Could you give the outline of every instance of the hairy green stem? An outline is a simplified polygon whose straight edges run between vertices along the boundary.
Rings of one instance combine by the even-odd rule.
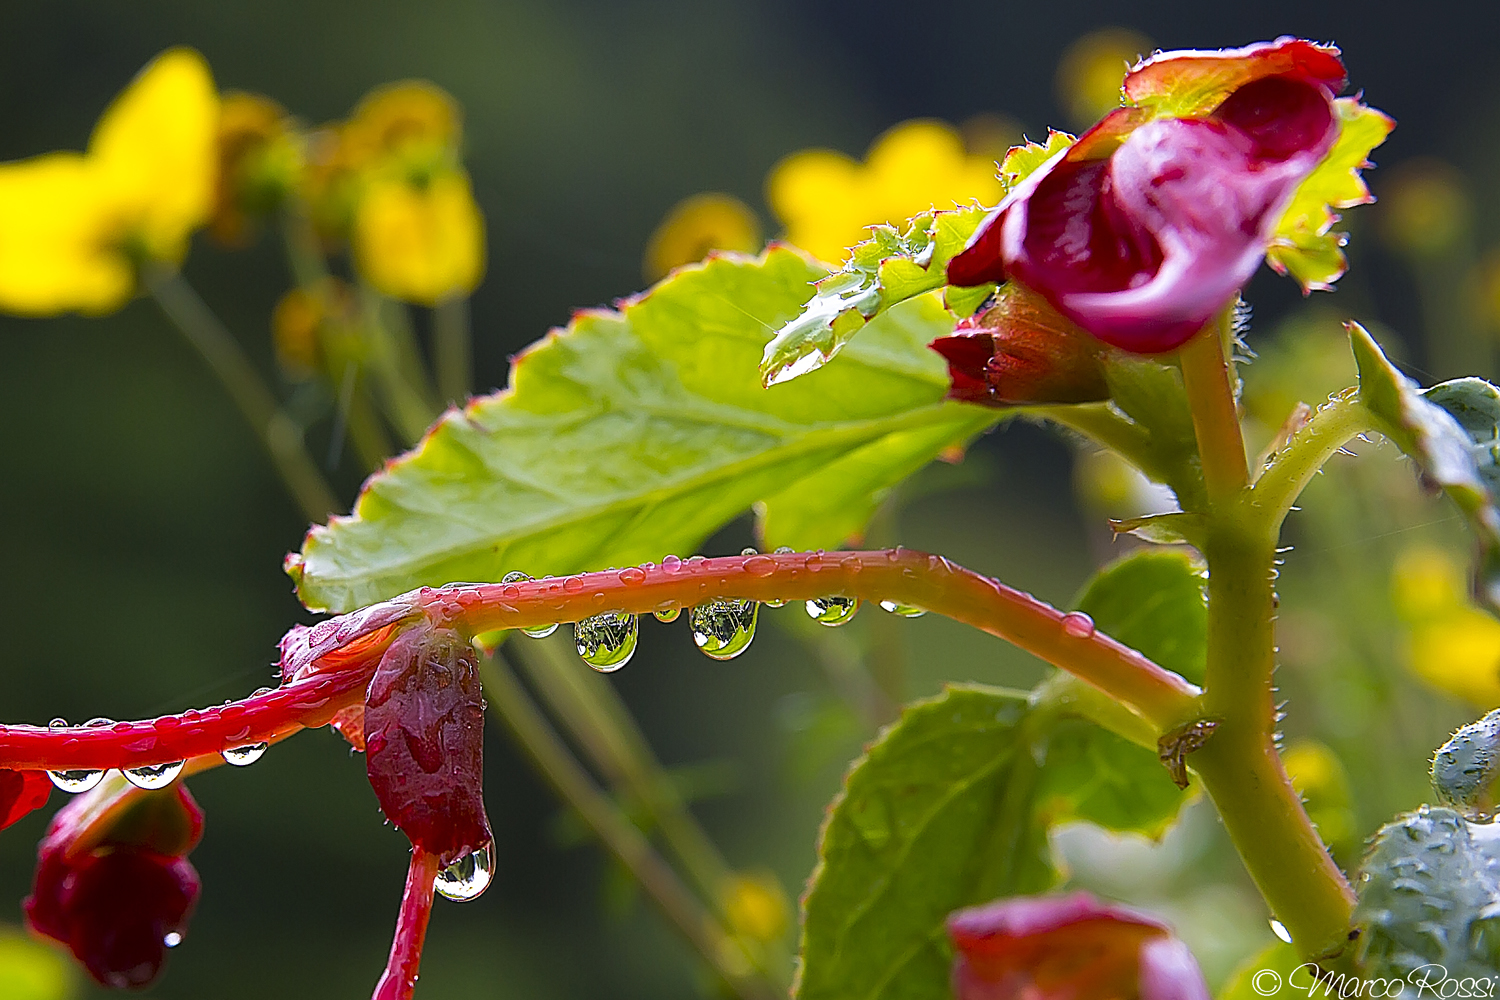
[[[335,495],[305,448],[301,429],[282,409],[240,345],[191,286],[175,272],[159,268],[147,268],[143,276],[145,286],[176,329],[210,367],[263,444],[288,491],[309,521],[323,522],[339,508]]]
[[[770,1000],[778,994],[771,986],[748,974],[748,966],[735,943],[637,829],[591,779],[541,713],[507,663],[498,655],[490,655],[481,663],[481,675],[491,707],[555,793],[576,812],[605,847],[633,875],[672,924],[741,1000]]]
[[[1206,326],[1179,349],[1184,387],[1192,414],[1207,495],[1211,507],[1229,503],[1248,482],[1248,469],[1235,398],[1231,385],[1232,374],[1224,347],[1229,316],[1227,309],[1218,319]]]
[[[1248,495],[1249,514],[1265,534],[1275,538],[1287,513],[1306,486],[1333,454],[1353,437],[1376,426],[1374,419],[1359,398],[1357,389],[1349,388],[1333,397],[1310,416],[1306,423],[1291,434],[1283,445],[1271,455]]]

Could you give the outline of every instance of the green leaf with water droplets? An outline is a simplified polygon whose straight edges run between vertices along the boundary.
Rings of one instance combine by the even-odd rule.
[[[819,862],[804,900],[801,963],[794,995],[801,1000],[948,1000],[950,962],[943,922],[954,909],[1003,896],[1040,892],[1053,886],[1058,877],[1047,838],[1048,825],[1079,819],[1150,833],[1159,832],[1185,798],[1169,781],[1153,753],[1069,715],[1068,700],[966,684],[909,706],[852,768],[825,821],[819,844]]]
[[[1357,323],[1348,323],[1348,329],[1359,372],[1359,399],[1379,422],[1381,431],[1417,463],[1424,477],[1442,489],[1464,513],[1478,542],[1473,585],[1477,601],[1493,613],[1500,613],[1500,389],[1478,378],[1457,379],[1425,390],[1396,370],[1367,331]]]
[[[946,265],[962,249],[987,211],[974,207],[950,211],[924,213],[908,221],[903,228],[886,225],[871,227],[871,238],[855,246],[845,267],[818,281],[816,293],[796,317],[782,324],[773,339],[766,344],[759,368],[766,386],[782,384],[821,367],[842,350],[865,325],[895,305],[945,285]]]
[[[368,481],[351,516],[314,528],[288,567],[307,606],[343,612],[424,585],[458,581],[497,581],[509,570],[557,574],[658,560],[667,552],[689,553],[728,521],[763,501],[773,540],[777,523],[795,524],[799,545],[833,547],[861,528],[878,494],[947,448],[962,444],[1000,417],[997,411],[943,401],[948,384],[944,363],[925,345],[952,325],[942,306],[928,297],[908,302],[878,317],[835,367],[769,391],[760,385],[756,365],[769,333],[798,313],[810,283],[826,272],[794,250],[776,247],[757,259],[727,255],[682,271],[614,311],[590,310],[523,353],[514,364],[510,388],[445,415],[421,443]],[[798,487],[812,476],[842,491],[840,500],[853,514],[821,524],[820,493]]]

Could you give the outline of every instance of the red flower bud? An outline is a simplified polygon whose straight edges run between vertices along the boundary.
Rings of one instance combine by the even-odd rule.
[[[369,687],[363,721],[369,779],[385,814],[412,842],[437,857],[444,867],[487,846],[492,838],[482,795],[483,698],[473,646],[454,631],[411,627],[396,637],[384,654]]]
[[[1018,897],[956,912],[948,920],[948,932],[958,954],[952,967],[955,1000],[1206,1000],[1210,995],[1198,966],[1185,945],[1160,921],[1131,909],[1102,903],[1084,892],[1066,896]]]
[[[951,384],[947,398],[996,406],[1035,403],[1075,403],[1108,399],[1110,394],[1099,357],[1102,345],[1051,307],[1040,295],[1011,282],[1000,288],[992,304],[979,313],[958,323],[953,336],[939,338],[928,345],[948,360]]]
[[[25,917],[33,930],[66,944],[100,984],[115,988],[140,988],[152,982],[160,972],[167,949],[180,942],[201,887],[197,873],[185,856],[200,839],[204,817],[185,787],[180,784],[159,792],[127,791],[133,801],[116,814],[100,811],[101,795],[80,795],[58,812],[39,848],[39,861],[32,893],[24,902]],[[102,815],[109,828],[99,830]]]
[[[4,829],[26,815],[45,804],[50,794],[52,782],[43,771],[0,769],[0,829]]]
[[[967,248],[948,265],[949,282],[968,286],[1012,278],[1038,291],[1064,315],[1109,344],[1144,354],[1176,349],[1231,301],[1262,261],[1273,233],[1296,190],[1330,150],[1340,131],[1332,103],[1345,78],[1337,50],[1286,38],[1231,51],[1163,53],[1135,67],[1124,80],[1125,93],[1133,105],[1116,110],[1020,183],[978,229]]]

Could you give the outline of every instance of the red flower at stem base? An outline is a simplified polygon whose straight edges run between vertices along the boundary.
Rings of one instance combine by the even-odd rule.
[[[1116,110],[1020,182],[978,229],[967,248],[948,264],[948,282],[965,287],[1012,279],[1040,293],[1060,312],[1106,343],[1143,354],[1176,349],[1230,302],[1258,267],[1295,192],[1331,150],[1341,131],[1333,97],[1346,83],[1338,49],[1291,38],[1228,51],[1162,53],[1137,65],[1124,79],[1125,106]]]

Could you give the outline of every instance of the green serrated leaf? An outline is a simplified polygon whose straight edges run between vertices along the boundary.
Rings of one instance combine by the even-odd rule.
[[[1100,570],[1087,585],[1075,604],[1078,609],[1090,615],[1097,627],[1119,641],[1143,653],[1157,663],[1200,685],[1203,681],[1206,665],[1207,627],[1207,606],[1204,563],[1195,554],[1178,550],[1147,549],[1127,556]]]
[[[1083,818],[1114,829],[1159,833],[1184,800],[1150,752],[1065,714],[1060,704],[1044,699],[1034,707],[1025,693],[968,685],[949,687],[941,696],[911,705],[854,766],[821,831],[818,866],[805,899],[801,967],[795,994],[801,1000],[947,1000],[949,965],[943,921],[954,909],[1002,896],[1044,891],[1058,879],[1045,832],[1049,824]]]
[[[1289,274],[1307,290],[1328,289],[1348,268],[1343,252],[1344,234],[1330,231],[1340,217],[1333,211],[1368,203],[1373,199],[1359,172],[1370,165],[1367,158],[1373,149],[1382,143],[1396,124],[1389,116],[1360,102],[1356,97],[1335,100],[1335,111],[1340,124],[1340,133],[1332,149],[1318,167],[1300,184],[1274,232],[1266,260],[1278,273]]]
[[[1367,331],[1357,323],[1348,323],[1347,327],[1358,368],[1360,400],[1381,423],[1381,430],[1419,465],[1424,476],[1443,490],[1464,513],[1479,544],[1473,583],[1476,599],[1494,613],[1500,613],[1500,470],[1495,469],[1500,423],[1500,390],[1480,379],[1459,379],[1424,391],[1394,368]]]
[[[759,367],[765,386],[782,384],[819,368],[841,351],[855,333],[891,307],[945,285],[947,263],[962,249],[987,211],[977,206],[945,212],[928,212],[911,219],[902,230],[891,226],[872,227],[872,238],[854,247],[846,266],[818,282],[817,292],[798,316],[783,324],[765,348]]]
[[[1493,824],[1472,824],[1450,809],[1425,807],[1398,817],[1375,834],[1361,868],[1359,900],[1352,920],[1363,927],[1359,945],[1365,976],[1406,978],[1415,970],[1434,964],[1444,967],[1432,984],[1470,977],[1491,977],[1491,986],[1500,985],[1500,922],[1500,844]]]
[[[965,440],[999,415],[942,400],[948,386],[944,364],[925,344],[951,325],[946,312],[931,298],[909,302],[878,317],[840,365],[794,384],[764,390],[755,369],[767,332],[796,314],[820,268],[793,250],[776,247],[758,259],[724,256],[679,273],[616,311],[592,310],[529,349],[514,364],[511,388],[446,416],[419,446],[368,481],[351,516],[313,529],[289,568],[308,607],[344,612],[423,585],[500,579],[508,570],[557,574],[660,559],[666,552],[690,552],[726,522],[763,499],[773,517],[796,520],[817,497],[795,494],[796,485],[870,446],[860,487],[846,490],[848,503],[868,512],[875,494],[924,461]],[[810,518],[803,518],[807,545],[832,547],[861,525],[848,518],[820,536]]]
[[[1000,178],[1007,193],[1055,155],[1070,146],[1076,141],[1076,137],[1067,133],[1050,129],[1045,143],[1040,144],[1030,141],[1010,149],[1000,166]]]

